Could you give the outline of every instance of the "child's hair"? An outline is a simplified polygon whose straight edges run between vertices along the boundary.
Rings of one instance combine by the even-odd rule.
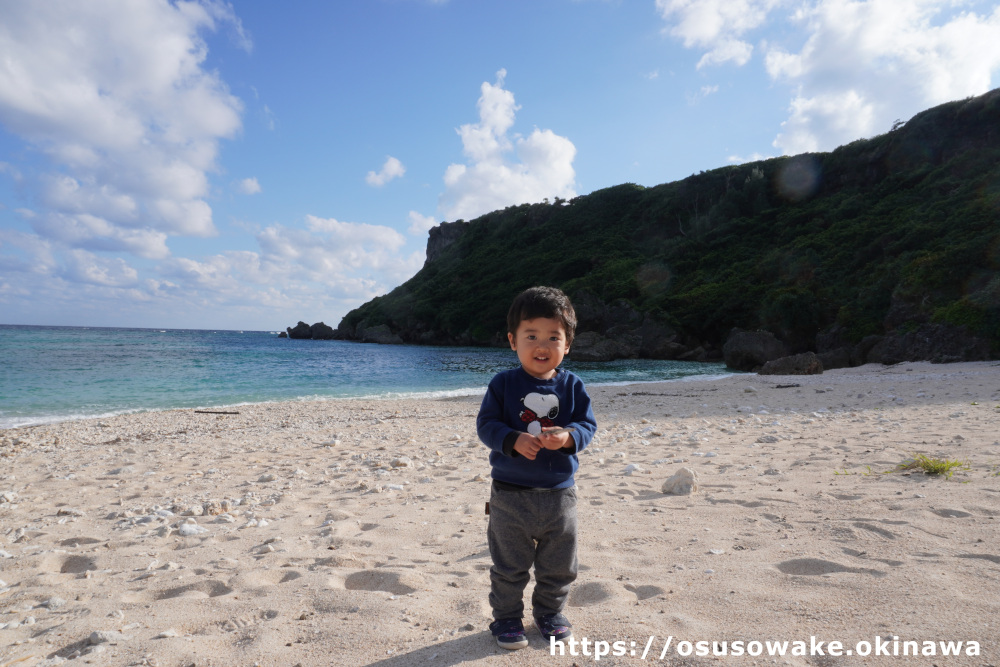
[[[515,298],[508,312],[507,319],[508,332],[515,335],[521,322],[538,318],[549,318],[558,320],[563,325],[567,339],[567,346],[573,342],[577,321],[575,311],[572,304],[566,294],[559,289],[552,287],[536,286],[526,290]]]

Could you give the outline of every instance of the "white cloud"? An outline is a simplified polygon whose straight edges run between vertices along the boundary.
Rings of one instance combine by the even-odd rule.
[[[739,37],[763,24],[771,10],[780,4],[780,0],[656,0],[656,6],[661,15],[668,23],[667,32],[682,39],[685,47],[709,48],[712,52],[721,48],[737,52],[752,46],[742,43],[737,47]],[[724,62],[730,58],[724,58],[717,62]]]
[[[432,228],[438,224],[433,216],[425,216],[416,211],[410,210],[409,215],[410,226],[407,231],[412,235],[421,235],[426,234]]]
[[[74,178],[66,175],[50,175],[42,178],[40,185],[42,186],[41,199],[48,209],[68,214],[89,214],[125,223],[135,221],[138,211],[138,205],[134,198],[126,194],[116,191],[113,185],[107,184],[88,187],[82,184]]]
[[[138,272],[121,258],[103,258],[83,250],[76,249],[67,253],[64,269],[66,277],[74,282],[91,284],[112,287],[128,287],[138,284]]]
[[[304,318],[307,312],[329,312],[334,308],[342,312],[385,292],[409,278],[421,268],[424,258],[421,252],[402,257],[400,251],[406,240],[400,233],[390,228],[371,224],[345,222],[310,215],[306,217],[306,229],[275,225],[262,229],[257,235],[260,251],[231,251],[198,260],[187,258],[168,258],[158,267],[163,280],[152,284],[161,299],[176,291],[200,295],[207,303],[236,305],[252,303],[287,312],[300,308],[292,317]]]
[[[377,173],[373,171],[369,171],[366,177],[366,182],[373,187],[380,187],[384,185],[395,178],[402,177],[406,171],[404,166],[396,157],[388,156],[380,171]]]
[[[703,55],[696,66],[697,70],[709,65],[720,65],[727,62],[732,62],[738,66],[742,66],[749,62],[753,50],[753,46],[746,42],[738,40],[726,40],[716,46],[710,51]]]
[[[728,156],[727,161],[733,164],[742,164],[750,162],[756,162],[769,159],[776,156],[770,155],[766,155],[758,153],[753,153],[749,156],[745,157],[734,155]]]
[[[260,185],[256,177],[251,177],[249,178],[245,178],[240,181],[238,187],[240,191],[244,194],[250,195],[260,193],[262,190]]]
[[[272,131],[276,130],[277,120],[276,114],[265,104],[262,111],[263,118],[266,128]]]
[[[117,252],[125,252],[136,256],[154,259],[160,259],[170,254],[166,244],[167,236],[164,232],[141,228],[133,229],[115,226],[106,219],[89,214],[68,215],[59,213],[48,213],[32,220],[32,227],[36,233],[44,239],[52,240],[62,245],[94,251]]]
[[[4,273],[22,272],[27,274],[44,275],[48,273],[57,265],[50,243],[33,234],[0,228],[0,268],[4,268]],[[32,277],[28,280],[37,280]]]
[[[517,109],[513,93],[503,88],[506,70],[499,70],[495,84],[483,83],[477,106],[480,118],[479,123],[462,125],[457,131],[462,140],[464,152],[470,163],[449,165],[444,176],[446,190],[441,199],[441,207],[446,216],[454,218],[471,218],[509,205],[542,201],[546,197],[571,198],[575,196],[575,172],[572,165],[577,150],[571,141],[548,130],[535,129],[528,137],[508,137],[508,131],[513,127]],[[520,162],[508,162],[507,156],[513,152]]]
[[[262,261],[294,264],[312,280],[320,282],[358,270],[387,270],[399,261],[398,252],[405,242],[405,237],[392,228],[364,223],[342,222],[331,218],[325,219],[311,216],[306,216],[307,229],[297,229],[277,225],[266,228],[256,236],[262,251]]]
[[[241,105],[215,73],[202,67],[208,50],[199,33],[229,25],[239,45],[249,50],[249,41],[229,5],[213,1],[171,3],[161,0],[139,3],[122,0],[83,3],[72,0],[55,0],[43,3],[5,3],[0,33],[0,123],[48,158],[51,172],[38,183],[39,197],[49,219],[80,218],[68,228],[99,230],[83,216],[101,219],[110,239],[140,228],[147,234],[213,235],[215,231],[208,203],[208,172],[215,169],[218,140],[233,136],[240,128]],[[58,241],[82,244],[100,240],[75,233]],[[54,233],[68,226],[49,224],[48,231]]]
[[[930,106],[989,91],[994,73],[1000,70],[1000,6],[976,0],[809,0],[793,3],[787,0],[657,0],[657,7],[666,22],[666,31],[689,47],[704,51],[697,68],[729,62],[742,66],[753,58],[752,34],[773,23],[778,37],[760,42],[764,65],[772,80],[790,86],[789,114],[773,144],[786,154],[831,149],[842,144],[888,130],[896,119],[905,119]]]
[[[1000,69],[1000,6],[985,16],[968,12],[950,13],[951,3],[924,0],[847,2],[827,0],[802,13],[800,19],[810,36],[798,53],[775,48],[769,51],[766,63],[771,78],[797,86],[797,92],[790,104],[790,115],[773,144],[788,155],[808,150],[828,150],[843,143],[889,130],[896,119],[905,119],[930,106],[989,91],[992,73]]]
[[[701,87],[698,93],[690,93],[686,95],[687,100],[689,104],[694,105],[698,104],[702,100],[718,92],[720,87],[717,85],[706,85]]]
[[[875,106],[856,90],[851,89],[838,93],[817,95],[810,98],[798,96],[791,102],[791,115],[788,120],[782,123],[783,132],[778,134],[773,146],[783,149],[784,154],[796,154],[830,149],[823,140],[833,137],[837,144],[847,143],[853,139],[877,133],[876,112]]]
[[[18,169],[13,165],[9,163],[0,161],[0,174],[5,174],[11,177],[14,182],[19,183],[22,181],[23,177],[19,169]]]

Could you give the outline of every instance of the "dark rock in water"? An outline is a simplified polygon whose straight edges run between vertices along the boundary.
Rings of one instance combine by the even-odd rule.
[[[310,326],[304,322],[300,321],[294,328],[286,328],[289,338],[294,339],[310,339],[312,335]]]
[[[315,340],[329,340],[335,338],[335,332],[333,328],[321,321],[312,325],[311,330],[311,338]]]
[[[990,352],[989,341],[970,335],[965,328],[942,324],[922,324],[913,331],[886,335],[871,347],[866,356],[867,362],[872,363],[894,364],[906,361],[916,361],[927,360],[938,363],[988,360]]]
[[[806,375],[821,374],[824,368],[817,355],[812,352],[807,352],[789,356],[769,361],[757,372],[761,375]]]
[[[733,329],[723,347],[723,357],[727,366],[736,370],[749,371],[755,371],[769,361],[788,356],[788,351],[784,343],[778,340],[772,333],[765,331],[745,331],[738,329]]]
[[[387,325],[383,324],[374,327],[366,328],[359,326],[357,332],[357,336],[360,342],[386,344],[402,344],[403,342],[400,336],[392,332]]]
[[[289,337],[287,332],[279,332],[278,335],[279,338],[287,338]]]

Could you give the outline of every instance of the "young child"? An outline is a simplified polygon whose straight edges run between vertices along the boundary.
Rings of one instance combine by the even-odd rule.
[[[477,435],[489,447],[493,481],[489,507],[488,541],[492,560],[490,602],[495,620],[489,627],[499,646],[508,649],[524,648],[528,643],[522,621],[524,606],[522,596],[533,564],[536,584],[531,599],[534,619],[545,641],[566,641],[572,636],[570,622],[562,615],[571,583],[577,578],[577,520],[574,475],[579,463],[577,454],[589,444],[597,427],[589,397],[580,378],[558,367],[571,346],[577,321],[573,306],[563,291],[549,287],[532,287],[515,298],[507,315],[508,341],[520,360],[520,367],[497,374],[489,384],[477,418]]]

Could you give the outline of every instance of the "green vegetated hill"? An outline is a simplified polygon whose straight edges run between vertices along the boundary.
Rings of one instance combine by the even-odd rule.
[[[640,356],[715,358],[733,328],[771,331],[793,352],[817,349],[818,333],[848,346],[873,335],[902,334],[932,323],[955,325],[988,342],[995,356],[1000,345],[1000,89],[983,96],[945,104],[923,112],[884,135],[848,144],[828,153],[807,154],[719,168],[660,186],[618,185],[567,201],[507,207],[467,222],[445,223],[431,231],[426,266],[406,283],[347,314],[337,330],[341,338],[369,340],[400,340],[410,343],[489,345],[502,342],[506,310],[515,293],[534,284],[558,285],[572,297],[580,311],[581,331],[594,331],[607,338],[644,336],[642,327],[674,345],[653,351],[645,344]]]

